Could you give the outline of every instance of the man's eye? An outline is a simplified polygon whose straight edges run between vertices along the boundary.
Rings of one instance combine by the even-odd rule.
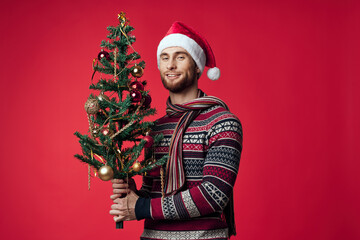
[[[185,57],[183,56],[179,56],[178,59],[181,60],[185,59]]]
[[[168,60],[168,57],[163,57],[162,60],[164,61]]]

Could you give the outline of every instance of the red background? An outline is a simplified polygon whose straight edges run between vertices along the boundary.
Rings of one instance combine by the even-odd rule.
[[[360,22],[358,1],[283,0],[221,1],[56,1],[9,1],[2,3],[0,19],[1,29],[1,119],[0,227],[2,239],[138,239],[142,231],[142,222],[125,223],[125,230],[115,230],[112,218],[109,214],[111,183],[93,179],[91,192],[87,190],[87,167],[72,156],[81,151],[74,133],[76,130],[86,133],[88,124],[83,106],[90,92],[91,61],[100,51],[99,42],[106,37],[108,25],[116,25],[118,12],[125,11],[135,29],[134,34],[138,40],[134,46],[147,63],[144,78],[148,80],[154,103],[160,115],[164,113],[166,93],[160,82],[155,55],[157,45],[174,20],[180,20],[192,26],[206,36],[214,51],[222,76],[220,80],[212,82],[203,75],[199,86],[210,95],[215,95],[225,100],[242,122],[244,130],[244,147],[239,174],[235,188],[237,235],[234,239],[360,239],[359,140],[360,135],[359,92],[359,58]]]

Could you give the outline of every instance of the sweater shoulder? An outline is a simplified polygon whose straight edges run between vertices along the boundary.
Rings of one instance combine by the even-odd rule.
[[[217,105],[209,108],[203,111],[202,112],[196,119],[196,121],[202,121],[207,122],[208,128],[212,128],[216,125],[220,123],[229,122],[233,122],[240,126],[241,126],[241,123],[238,117],[222,106]]]

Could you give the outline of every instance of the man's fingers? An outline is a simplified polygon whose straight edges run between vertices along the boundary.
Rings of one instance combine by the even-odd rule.
[[[122,213],[118,210],[115,210],[113,209],[108,212],[112,215],[115,215],[117,216]]]
[[[122,206],[123,202],[123,199],[119,198],[117,198],[112,201],[117,204],[121,204]]]
[[[112,186],[114,189],[122,189],[129,188],[129,185],[126,183],[113,183]]]
[[[114,209],[112,209],[112,211],[111,209],[109,213],[112,215],[117,216],[125,214],[122,212],[122,211]]]
[[[113,193],[116,194],[126,194],[130,192],[132,190],[128,189],[113,189]]]
[[[112,179],[111,182],[114,183],[123,183],[126,182],[122,179]]]
[[[115,200],[117,198],[123,198],[127,196],[127,192],[126,191],[123,193],[116,193],[110,196],[111,201],[112,200]]]
[[[123,221],[125,217],[123,216],[114,216],[113,218],[115,222]]]
[[[113,216],[115,222],[124,221],[129,219],[129,211],[127,207],[127,200],[123,198],[133,191],[130,188],[128,183],[122,179],[112,179],[111,181],[112,183],[113,193],[114,194],[110,196],[110,200],[111,198],[115,204],[111,205],[111,209],[109,213],[114,216],[114,218]],[[131,182],[133,187],[135,183],[133,180],[129,182]]]
[[[127,210],[122,206],[124,205],[120,204],[116,203],[117,204],[112,204],[111,207],[111,209],[116,210],[122,211]]]
[[[118,198],[122,198],[123,196],[123,194],[113,194],[115,195],[111,195],[110,198],[112,200],[114,200]]]

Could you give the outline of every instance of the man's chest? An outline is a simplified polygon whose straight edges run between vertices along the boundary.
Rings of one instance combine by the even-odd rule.
[[[188,127],[183,135],[181,148],[182,152],[182,158],[185,175],[187,179],[191,178],[192,179],[196,178],[201,177],[208,148],[207,132],[204,128],[200,128],[195,124]],[[169,154],[170,145],[173,137],[174,129],[164,129],[161,131],[156,132],[164,135],[164,137],[154,148],[155,157],[158,159],[165,155]]]

